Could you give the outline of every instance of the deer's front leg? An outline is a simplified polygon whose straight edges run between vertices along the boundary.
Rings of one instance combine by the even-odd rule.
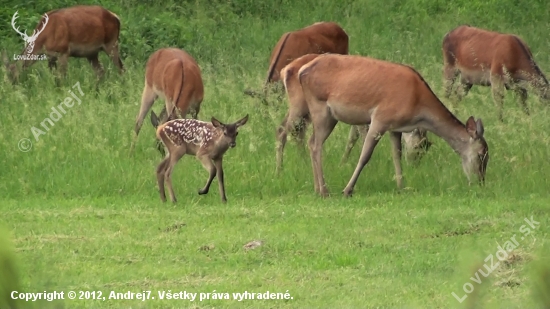
[[[208,155],[199,153],[198,152],[197,157],[201,162],[203,166],[209,173],[209,177],[204,187],[198,191],[198,194],[201,195],[207,194],[209,191],[210,186],[213,180],[216,175],[216,167]]]
[[[217,172],[218,177],[219,189],[221,198],[223,203],[227,202],[226,193],[225,195],[224,175],[222,163],[222,158],[220,157],[214,161]]]

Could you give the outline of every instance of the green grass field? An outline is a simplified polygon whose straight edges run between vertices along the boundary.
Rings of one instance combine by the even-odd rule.
[[[550,272],[540,265],[548,265],[550,221],[550,111],[533,95],[527,100],[533,115],[524,116],[512,93],[506,93],[504,123],[499,123],[489,87],[476,87],[452,110],[464,123],[470,114],[483,119],[490,155],[485,187],[468,186],[458,155],[441,139],[430,133],[434,145],[417,166],[404,162],[405,190],[397,191],[388,136],[383,138],[359,179],[352,198],[346,199],[340,195],[355,168],[361,147],[356,146],[347,164],[339,165],[350,126],[340,123],[324,146],[324,169],[331,196],[325,200],[314,195],[309,153],[301,153],[291,140],[287,145],[283,174],[275,174],[275,130],[287,110],[286,99],[266,106],[242,93],[245,88],[260,88],[266,73],[271,49],[282,34],[322,20],[338,22],[350,36],[350,53],[412,65],[421,73],[437,95],[443,96],[441,41],[446,32],[463,23],[524,37],[542,71],[550,75],[550,7],[546,0],[530,1],[528,5],[515,0],[446,2],[441,0],[387,1],[280,0],[269,2],[247,0],[199,2],[167,0],[164,4],[126,0],[96,2],[117,13],[122,20],[121,49],[126,73],[120,76],[104,54],[100,58],[108,73],[98,85],[91,67],[85,59],[70,59],[68,77],[58,86],[45,61],[35,64],[16,86],[9,83],[4,71],[0,91],[2,106],[0,140],[0,223],[5,229],[0,240],[0,308],[5,308],[12,290],[31,293],[65,291],[65,301],[17,302],[18,307],[45,308],[382,308],[549,308]],[[185,156],[175,168],[173,178],[178,204],[160,203],[154,170],[162,158],[155,148],[154,130],[147,117],[133,156],[129,155],[135,118],[139,110],[146,58],[156,49],[170,46],[182,47],[195,57],[202,70],[206,95],[198,118],[208,121],[213,116],[230,123],[250,113],[249,121],[241,130],[235,148],[227,152],[224,162],[228,204],[221,204],[216,179],[208,196],[197,195],[208,175],[196,158]],[[10,55],[21,52],[24,43],[10,26],[11,16],[19,10],[21,29],[32,29],[42,12],[77,3],[70,1],[8,1],[0,15],[0,35]],[[70,109],[46,132],[40,124],[72,91],[83,101]],[[290,299],[233,299],[233,293],[290,293]],[[108,299],[111,291],[117,293],[151,291],[152,300]],[[100,291],[106,300],[67,299],[68,291]],[[161,291],[198,293],[195,300],[159,299]],[[517,247],[499,262],[495,253],[516,234]],[[499,265],[486,277],[477,275],[490,254]],[[526,218],[539,222],[528,236],[522,236]],[[247,251],[242,247],[251,240],[264,240],[263,246]],[[19,141],[27,137],[33,145],[28,152],[19,151]],[[45,134],[35,139],[31,127],[41,128]],[[158,113],[164,103],[159,99],[152,108]],[[452,294],[468,296],[461,304]],[[72,88],[78,82],[84,95]],[[442,99],[450,109],[452,102]]]

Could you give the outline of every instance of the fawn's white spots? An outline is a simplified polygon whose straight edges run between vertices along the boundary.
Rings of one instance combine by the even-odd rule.
[[[211,123],[193,119],[178,119],[167,122],[163,130],[170,139],[173,142],[177,145],[183,144],[183,142],[198,145],[202,147],[210,141],[217,135],[214,128]]]

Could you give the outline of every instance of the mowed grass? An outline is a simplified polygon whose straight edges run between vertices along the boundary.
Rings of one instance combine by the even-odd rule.
[[[49,303],[25,303],[31,307],[110,308],[373,307],[441,308],[463,307],[475,299],[485,308],[542,306],[535,294],[538,280],[536,264],[548,256],[550,166],[549,109],[531,95],[528,101],[532,116],[524,116],[512,93],[506,94],[503,123],[498,122],[489,87],[474,87],[465,99],[453,107],[450,100],[441,99],[464,122],[470,114],[483,119],[490,155],[485,187],[468,186],[459,158],[445,142],[430,133],[434,145],[418,165],[403,162],[406,189],[397,191],[388,138],[384,136],[358,181],[352,199],[340,196],[355,167],[362,146],[358,143],[347,163],[339,165],[350,127],[340,122],[325,144],[323,157],[326,180],[332,195],[325,200],[314,195],[309,151],[302,152],[290,140],[285,151],[283,174],[275,174],[275,131],[286,111],[287,102],[271,99],[268,106],[243,94],[244,88],[259,88],[267,70],[269,53],[282,33],[322,20],[335,20],[350,34],[350,52],[413,65],[424,77],[437,95],[442,96],[440,40],[447,31],[463,23],[521,35],[528,43],[542,72],[550,72],[549,10],[542,1],[525,8],[512,2],[503,4],[422,3],[407,5],[395,1],[386,3],[352,2],[336,5],[329,1],[291,3],[283,1],[276,5],[243,2],[182,5],[168,2],[164,5],[101,2],[124,20],[121,42],[126,73],[120,77],[103,54],[100,59],[109,72],[98,84],[87,61],[70,59],[68,77],[57,86],[45,63],[37,63],[15,87],[4,80],[0,87],[3,109],[1,116],[0,222],[8,229],[15,248],[21,291],[101,291],[107,299],[110,292],[151,291],[152,300],[71,300]],[[201,66],[206,92],[199,119],[232,122],[250,113],[250,120],[240,131],[236,148],[229,150],[224,161],[228,204],[221,204],[216,180],[207,196],[199,196],[196,191],[203,186],[208,174],[194,157],[184,156],[172,174],[178,204],[160,203],[154,171],[162,159],[154,147],[154,131],[147,117],[134,154],[129,154],[135,118],[139,109],[145,63],[151,50],[174,45],[189,51]],[[489,277],[481,277],[482,286],[470,279],[488,256],[494,253],[516,233],[518,245]],[[69,94],[71,89],[83,102],[68,109],[47,131],[40,124]],[[229,294],[229,299],[159,300],[158,291]],[[233,300],[233,293],[290,292],[291,300]],[[4,32],[10,53],[20,52],[22,42],[12,30]],[[523,240],[520,229],[530,217],[541,223]],[[463,284],[470,282],[476,291],[460,304],[451,293],[464,296]],[[17,148],[21,138],[29,138],[33,147],[26,153]],[[262,246],[252,250],[242,248],[251,240],[263,240]],[[36,140],[30,130],[33,126],[46,132]],[[54,7],[46,7],[24,14],[35,15]],[[158,114],[163,103],[160,99],[153,108]],[[84,95],[71,87],[78,82]],[[59,1],[55,7],[72,4]],[[14,3],[14,10],[24,8]]]

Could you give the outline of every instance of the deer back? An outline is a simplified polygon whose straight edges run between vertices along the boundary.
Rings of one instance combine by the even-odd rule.
[[[186,112],[191,105],[200,104],[204,96],[204,87],[200,69],[194,58],[184,51],[176,48],[166,48],[158,50],[151,55],[146,65],[146,80],[147,86],[151,87],[162,97],[166,99],[179,108],[182,112]]]
[[[71,56],[84,57],[98,53],[106,44],[112,44],[119,40],[120,30],[121,25],[119,17],[112,12],[100,6],[79,5],[71,7],[50,11],[43,16],[35,29],[36,32],[43,28],[43,31],[37,36],[35,44],[34,53],[38,53],[42,50],[63,52],[68,51],[70,45]]]
[[[271,82],[276,82],[280,80],[280,70],[295,59],[307,54],[319,54],[328,53],[347,54],[349,46],[349,38],[347,34],[338,24],[330,22],[319,22],[301,29],[284,34],[279,40],[272,52],[270,59],[270,67],[266,83]]]
[[[508,72],[515,78],[521,78],[527,80],[537,77],[546,79],[534,60],[530,50],[526,43],[516,35],[497,32],[463,25],[449,32],[444,38],[442,46],[444,55],[446,62],[455,65],[464,70],[472,72],[484,71],[487,76],[492,68],[502,74]],[[502,72],[503,66],[506,72]]]
[[[216,154],[220,152],[223,152],[229,148],[229,144],[220,143],[223,135],[223,131],[215,127],[211,123],[193,119],[177,119],[166,122],[157,128],[157,137],[162,140],[169,150],[174,147],[186,147],[186,153],[194,155],[199,151]]]

